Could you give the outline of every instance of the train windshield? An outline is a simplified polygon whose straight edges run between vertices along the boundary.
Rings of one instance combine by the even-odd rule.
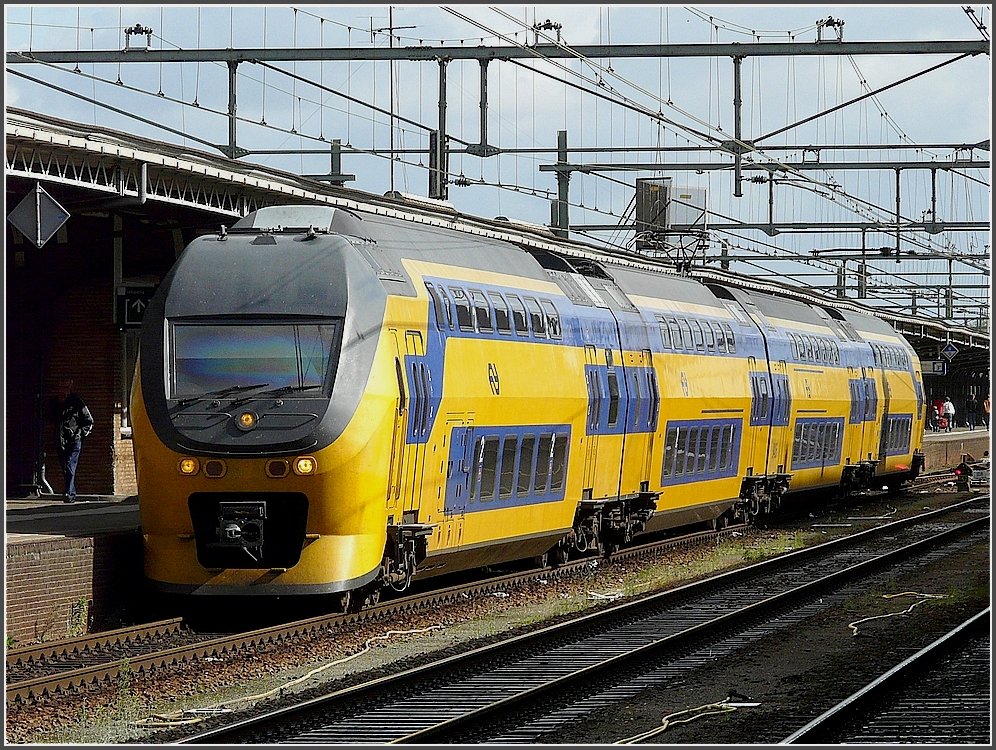
[[[281,395],[315,396],[322,393],[326,383],[334,350],[337,328],[336,323],[300,323],[296,324],[175,324],[171,326],[171,397],[176,399],[233,393],[249,388],[265,388],[269,391],[280,389]]]

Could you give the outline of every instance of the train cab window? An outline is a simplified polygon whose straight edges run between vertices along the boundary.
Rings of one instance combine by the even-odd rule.
[[[543,314],[536,299],[529,297],[525,297],[525,303],[529,313],[529,318],[533,334],[538,337],[545,337],[546,328]]]
[[[722,326],[726,336],[727,349],[729,353],[733,354],[737,352],[736,345],[736,340],[731,326],[727,323],[723,323]]]
[[[522,336],[528,336],[529,331],[527,317],[525,308],[520,298],[516,295],[508,293],[507,298],[512,314],[512,325],[516,334]]]
[[[698,320],[692,320],[690,324],[692,332],[694,344],[696,351],[705,352],[704,337],[701,325]]]
[[[499,484],[499,497],[503,499],[511,498],[515,482],[515,463],[518,452],[518,435],[506,435],[503,442]]]
[[[495,320],[495,326],[500,334],[511,334],[510,318],[508,306],[502,296],[496,292],[489,292],[488,295],[494,308]]]
[[[677,320],[673,318],[668,318],[668,326],[670,331],[674,349],[679,350],[684,349],[684,342],[683,342]]]
[[[543,495],[548,493],[548,489],[550,472],[550,464],[552,452],[552,443],[553,437],[551,433],[542,433],[539,438],[537,445],[537,452],[535,476],[535,493],[538,495]]]
[[[545,314],[546,320],[546,327],[548,334],[551,339],[560,339],[562,334],[561,329],[560,317],[555,307],[551,301],[546,299],[541,299],[540,304]]]
[[[519,446],[518,471],[518,477],[516,489],[516,494],[520,497],[525,497],[529,495],[532,483],[535,459],[535,452],[536,442],[534,434],[527,434],[522,437]]]
[[[667,429],[665,440],[663,466],[663,475],[666,479],[674,474],[676,452],[677,452],[678,428],[671,427]]]
[[[717,322],[711,323],[711,329],[714,331],[717,348],[719,352],[727,352],[727,342],[721,324]]]
[[[493,328],[491,313],[491,309],[483,293],[478,290],[470,290],[470,297],[474,308],[476,325],[478,330],[482,332],[491,332]]]
[[[470,303],[463,289],[450,287],[450,290],[456,310],[457,324],[462,331],[474,331],[474,321]]]
[[[566,472],[567,436],[563,434],[554,434],[551,473],[550,491],[554,492],[563,489]]]
[[[494,436],[488,436],[483,439],[483,446],[481,454],[481,475],[479,491],[479,498],[482,503],[494,500],[495,495],[500,437]]]

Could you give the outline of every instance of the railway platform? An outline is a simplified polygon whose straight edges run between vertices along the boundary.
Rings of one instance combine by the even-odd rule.
[[[117,626],[115,619],[141,590],[142,548],[137,496],[79,495],[75,504],[65,504],[59,496],[7,498],[5,518],[5,627],[7,645],[32,643],[84,634],[91,629]],[[990,432],[985,429],[956,428],[950,432],[926,433],[924,444],[927,471],[956,466],[965,454],[979,460],[990,448]]]

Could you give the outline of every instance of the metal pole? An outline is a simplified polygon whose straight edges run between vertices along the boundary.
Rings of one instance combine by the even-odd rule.
[[[733,145],[735,152],[734,156],[735,160],[734,197],[743,197],[741,182],[742,178],[741,129],[741,108],[742,104],[741,93],[741,71],[742,57],[736,55],[733,59],[734,65],[734,135],[735,141]]]
[[[553,231],[555,235],[564,238],[569,237],[569,218],[568,205],[570,172],[566,171],[557,171],[558,197],[555,227]],[[558,163],[566,164],[568,159],[567,146],[567,130],[559,130],[558,135]]]
[[[448,197],[447,181],[446,134],[446,68],[449,58],[442,57],[438,58],[439,70],[438,126],[436,141],[436,153],[435,180],[433,193],[430,197],[444,200]]]
[[[395,163],[394,140],[394,61],[393,57],[389,63],[389,108],[390,112],[389,119],[390,174],[390,189],[392,193],[395,188]],[[389,6],[388,10],[389,30],[389,48],[393,49],[393,6]]]
[[[901,214],[901,170],[896,169],[896,257],[896,264],[901,262],[900,252],[901,252],[900,246],[901,242],[900,230]]]
[[[229,130],[228,155],[230,159],[236,157],[237,143],[237,120],[236,116],[237,108],[237,76],[236,76],[238,61],[228,61],[229,75],[229,99],[228,108]]]

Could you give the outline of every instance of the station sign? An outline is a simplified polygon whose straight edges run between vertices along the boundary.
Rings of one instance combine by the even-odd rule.
[[[155,285],[142,285],[128,284],[118,287],[116,296],[115,321],[119,330],[138,329],[141,325],[144,312],[157,288]]]
[[[921,361],[922,375],[947,375],[947,370],[948,362],[941,360],[926,360]]]
[[[940,350],[940,354],[946,358],[949,362],[953,360],[956,355],[958,354],[959,350],[953,343],[949,342]]]

